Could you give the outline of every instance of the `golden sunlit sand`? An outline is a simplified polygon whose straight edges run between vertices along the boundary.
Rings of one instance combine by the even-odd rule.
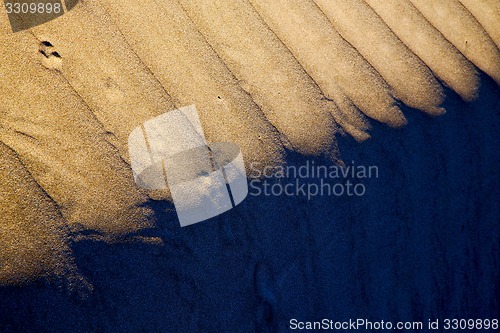
[[[144,204],[151,199],[169,198],[169,193],[142,191],[134,184],[127,149],[127,138],[131,131],[146,120],[176,108],[193,104],[197,106],[207,139],[212,142],[234,142],[240,146],[247,163],[258,162],[263,166],[283,163],[285,148],[309,155],[338,156],[334,134],[349,134],[361,141],[370,138],[370,121],[377,121],[399,128],[407,123],[399,107],[401,102],[432,115],[442,115],[443,84],[454,90],[465,100],[474,99],[478,90],[477,67],[500,83],[499,23],[500,11],[497,1],[447,1],[314,0],[285,1],[245,0],[226,1],[218,0],[83,0],[63,16],[31,29],[13,33],[6,12],[0,10],[0,213],[0,284],[19,284],[26,280],[77,273],[73,263],[69,239],[95,238],[112,243],[137,239],[154,242],[159,240],[138,237],[140,230],[156,227],[151,212]]]

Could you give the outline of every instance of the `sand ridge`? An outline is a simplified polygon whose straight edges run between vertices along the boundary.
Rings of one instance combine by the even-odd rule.
[[[444,5],[437,0],[428,5],[421,1],[301,0],[292,5],[286,1],[239,0],[235,1],[207,0],[82,0],[64,15],[28,30],[13,33],[4,10],[0,10],[0,148],[1,172],[0,283],[10,284],[53,275],[76,274],[72,266],[69,239],[93,238],[109,242],[139,239],[156,242],[160,240],[141,237],[141,232],[157,226],[147,203],[152,199],[169,199],[169,193],[144,192],[133,184],[126,140],[131,130],[146,120],[178,107],[195,104],[208,140],[234,142],[241,147],[247,163],[256,161],[263,165],[282,164],[286,148],[305,154],[338,156],[334,134],[347,132],[360,141],[370,138],[370,118],[397,128],[405,125],[407,121],[397,105],[402,102],[433,115],[442,114],[442,81],[466,100],[474,99],[479,85],[476,66],[499,82],[498,20],[500,15],[494,1],[481,1],[480,6],[488,11],[468,10],[472,2],[463,0]],[[444,21],[453,23],[461,29],[456,33]]]

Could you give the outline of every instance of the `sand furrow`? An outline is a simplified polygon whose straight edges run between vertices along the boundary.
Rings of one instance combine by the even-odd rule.
[[[322,95],[319,89],[288,50],[266,25],[247,1],[238,0],[233,2],[204,0],[187,1],[181,0],[182,5],[210,44],[254,99],[274,126],[287,137],[293,148],[300,152],[308,154],[319,154],[331,147],[334,130],[333,121],[328,112],[328,102],[321,100]],[[300,127],[296,124],[300,118]]]
[[[328,20],[314,3],[309,0],[301,0],[292,2],[283,0],[272,1],[258,0],[249,0],[270,27],[286,45],[307,71],[318,84],[326,96],[333,99],[337,102],[335,96],[339,90],[343,91],[365,114],[372,118],[393,126],[400,126],[406,124],[406,120],[400,110],[395,106],[395,102],[391,95],[391,91],[387,84],[366,60],[335,31]]]
[[[78,9],[70,12],[56,22],[37,27],[32,31],[40,41],[49,41],[62,57],[63,64],[59,70],[96,116],[98,120],[108,132],[113,134],[109,138],[119,150],[125,160],[128,160],[127,139],[133,129],[149,119],[175,108],[173,103],[161,85],[134,52],[103,8],[96,3],[90,5],[86,2],[79,5]],[[71,34],[66,33],[71,25]]]
[[[178,107],[195,104],[198,109],[205,133],[209,141],[229,141],[239,144],[248,162],[259,161],[265,164],[275,164],[280,162],[283,148],[276,133],[263,116],[258,107],[251,98],[239,85],[237,81],[198,32],[177,2],[173,1],[162,1],[160,5],[152,0],[137,2],[118,0],[119,1],[99,1],[110,15],[133,49],[170,95],[175,106]],[[89,6],[99,2],[91,1]]]
[[[393,126],[403,126],[405,119],[394,102],[395,98],[433,115],[441,114],[442,89],[430,70],[468,101],[475,96],[478,83],[472,62],[500,83],[499,6],[496,0],[388,0],[298,0],[294,1],[222,0],[74,0],[65,2],[69,8],[78,3],[74,9],[57,18],[28,30],[13,33],[4,6],[0,6],[0,212],[0,285],[14,285],[40,278],[66,277],[79,279],[70,243],[85,239],[109,241],[136,240],[158,244],[162,240],[144,235],[156,227],[152,210],[146,203],[152,199],[170,199],[167,192],[146,192],[136,187],[130,167],[127,144],[129,133],[146,120],[179,107],[196,104],[208,141],[232,141],[242,148],[245,161],[274,166],[283,162],[284,146],[306,154],[332,153],[335,145],[336,123],[359,141],[369,138],[369,117]]]
[[[38,185],[14,151],[0,141],[0,203],[0,218],[0,285],[14,285],[44,277],[50,279],[57,275],[62,275],[76,269],[71,258],[71,252],[67,239],[68,235],[65,229],[65,222],[57,207]]]
[[[500,47],[500,1],[496,0],[459,0],[467,9],[478,21],[486,31],[499,49]]]
[[[474,67],[438,30],[434,28],[416,8],[407,0],[365,0],[394,32],[417,56],[424,61],[437,77],[454,90],[466,100],[471,100],[475,98],[479,84],[477,74]]]
[[[333,25],[347,41],[355,47],[394,89],[398,98],[408,105],[434,115],[442,114],[444,110],[438,106],[442,103],[442,94],[440,86],[428,68],[418,57],[405,46],[382,20],[363,0],[314,0],[330,20]]]
[[[450,0],[446,1],[436,0],[410,0],[415,6],[426,18],[433,25],[467,58],[482,70],[492,77],[498,83],[500,83],[500,52],[488,34],[470,12],[457,0]]]
[[[5,59],[0,64],[0,76],[10,84],[0,86],[4,111],[0,120],[2,140],[17,152],[30,172],[44,189],[59,205],[73,232],[83,229],[99,230],[103,235],[113,235],[136,232],[142,228],[151,226],[145,216],[143,208],[138,208],[147,198],[138,191],[132,179],[128,165],[123,162],[118,153],[106,139],[106,132],[85,104],[60,73],[46,57],[39,52],[39,41],[26,31],[1,39],[1,45],[4,50]]]

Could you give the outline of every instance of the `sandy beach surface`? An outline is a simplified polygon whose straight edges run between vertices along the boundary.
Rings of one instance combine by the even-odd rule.
[[[92,284],[80,270],[74,258],[75,244],[93,241],[108,244],[150,244],[161,247],[166,240],[156,231],[162,223],[155,206],[171,199],[168,191],[145,191],[134,185],[126,141],[132,130],[150,118],[186,105],[196,105],[207,139],[212,142],[233,142],[240,146],[247,164],[280,166],[290,155],[324,159],[339,164],[345,155],[338,141],[353,137],[362,146],[370,138],[376,142],[383,136],[423,124],[411,124],[418,110],[433,117],[449,112],[448,98],[466,105],[480,98],[481,76],[493,86],[500,83],[500,2],[493,0],[472,1],[406,0],[299,0],[295,1],[235,0],[83,0],[65,2],[66,14],[24,30],[14,32],[5,7],[0,5],[0,286],[17,286],[42,281],[63,281],[68,290],[93,290]]]

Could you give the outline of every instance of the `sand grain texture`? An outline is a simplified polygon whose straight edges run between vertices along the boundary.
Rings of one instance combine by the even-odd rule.
[[[382,78],[375,70],[352,46],[347,43],[333,27],[317,6],[309,0],[303,0],[292,2],[281,0],[271,2],[260,0],[250,0],[265,21],[293,53],[309,74],[318,84],[327,97],[334,99],[340,91],[345,93],[367,116],[393,126],[403,126],[406,121],[401,111],[395,105],[391,90]]]
[[[250,160],[256,160],[267,163],[274,163],[280,160],[282,146],[272,128],[264,119],[258,107],[251,98],[238,84],[236,79],[201,35],[176,1],[163,1],[159,3],[149,0],[139,2],[118,0],[120,1],[102,1],[103,6],[107,9],[120,31],[126,36],[129,43],[138,55],[168,93],[176,107],[180,107],[193,104],[197,106],[207,139],[211,141],[229,141],[238,143]]]
[[[136,208],[144,202],[145,196],[139,192],[130,177],[128,165],[122,160],[114,146],[107,141],[108,134],[82,99],[59,71],[53,68],[54,64],[39,52],[39,42],[30,32],[23,32],[1,39],[5,58],[0,64],[0,72],[4,80],[10,84],[0,86],[0,94],[2,98],[2,117],[0,121],[0,139],[18,154],[35,179],[59,205],[62,213],[75,231],[80,229],[91,230],[101,233],[126,234],[150,225],[142,208]],[[60,58],[53,57],[57,63]]]
[[[433,115],[443,114],[444,110],[438,106],[442,103],[442,95],[439,84],[430,71],[413,52],[409,50],[373,10],[363,0],[315,0],[318,5],[327,16],[335,27],[345,39],[355,47],[396,91],[396,97],[408,105],[425,111]]]
[[[67,239],[66,222],[60,214],[58,207],[39,186],[22,163],[16,153],[0,142],[0,155],[1,159],[0,168],[0,230],[0,286],[16,284],[32,281],[40,277],[52,278],[56,275],[62,275],[74,268],[70,255],[70,249]]]
[[[242,84],[243,88],[250,93],[271,123],[285,136],[295,150],[308,154],[315,154],[328,150],[332,143],[334,125],[333,120],[329,115],[327,102],[322,99],[321,92],[289,51],[264,23],[247,0],[239,0],[230,2],[219,0],[180,0],[183,6],[209,43]],[[302,126],[296,126],[299,118]]]
[[[428,24],[424,16],[407,0],[365,0],[403,42],[407,46],[433,71],[436,76],[466,100],[472,100],[477,96],[478,80],[476,71],[473,65],[436,29],[432,25]]]
[[[436,0],[410,0],[415,6],[426,18],[433,25],[459,50],[478,67],[489,75],[498,83],[500,83],[500,52],[489,35],[469,11],[457,0],[442,1]],[[498,28],[498,19],[496,26]]]
[[[443,89],[438,79],[469,101],[475,97],[479,84],[473,64],[499,82],[498,9],[495,1],[482,0],[473,9],[471,1],[440,1],[315,0],[283,1],[239,0],[230,2],[218,0],[86,0],[66,2],[72,9],[62,16],[28,30],[13,33],[5,11],[0,9],[0,276],[0,284],[11,285],[56,276],[79,277],[72,260],[72,243],[87,239],[109,242],[147,241],[162,244],[160,239],[142,236],[157,227],[155,217],[149,207],[151,200],[169,199],[169,192],[145,192],[134,185],[126,141],[131,131],[146,120],[179,107],[196,104],[208,142],[229,141],[240,145],[247,164],[276,165],[283,163],[286,149],[309,155],[337,157],[335,133],[348,133],[360,141],[370,138],[370,119],[398,128],[407,123],[400,109],[401,102],[432,115],[442,114]]]
[[[466,8],[478,21],[486,31],[499,49],[500,47],[500,2],[496,0],[459,0]]]

